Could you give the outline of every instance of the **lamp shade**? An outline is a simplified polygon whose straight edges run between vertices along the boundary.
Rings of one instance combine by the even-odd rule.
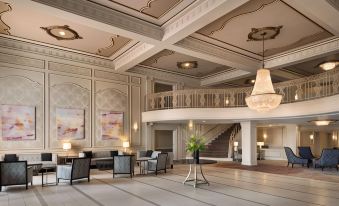
[[[124,148],[128,148],[130,145],[131,144],[127,141],[125,142],[123,142],[123,146]]]
[[[264,142],[257,142],[257,146],[261,146],[259,147],[264,146]]]
[[[262,68],[258,70],[254,87],[250,96],[246,97],[245,100],[249,108],[261,112],[263,112],[271,110],[279,106],[281,102],[282,98],[282,95],[276,94],[273,88],[273,86],[269,70],[264,68]]]
[[[70,150],[72,148],[71,144],[72,143],[67,142],[63,143],[63,149],[66,150]]]
[[[238,147],[238,142],[235,141],[234,144],[235,147]]]

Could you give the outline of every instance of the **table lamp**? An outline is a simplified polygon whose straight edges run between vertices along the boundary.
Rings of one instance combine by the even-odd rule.
[[[264,142],[257,142],[257,146],[261,147],[260,148],[261,150],[263,145],[264,147]]]
[[[125,148],[125,152],[127,152],[127,148],[130,147],[130,143],[128,141],[124,141],[126,142],[123,142],[123,148]]]
[[[63,144],[63,151],[64,149],[67,153],[68,151],[69,150],[73,147],[72,146],[70,142],[66,142],[64,143]],[[68,155],[67,154],[67,156],[68,156]]]
[[[238,151],[238,146],[240,144],[236,141],[232,144],[234,144],[234,151]]]

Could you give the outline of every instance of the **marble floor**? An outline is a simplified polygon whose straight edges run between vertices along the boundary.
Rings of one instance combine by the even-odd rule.
[[[337,206],[339,201],[339,183],[301,178],[260,172],[226,168],[219,168],[212,165],[204,165],[205,176],[210,182],[209,186],[203,185],[196,189],[191,186],[182,184],[188,171],[188,165],[175,165],[175,169],[167,171],[167,174],[160,174],[156,176],[152,174],[146,175],[141,175],[137,174],[132,179],[124,177],[112,178],[111,171],[105,171],[91,170],[91,180],[88,184],[87,180],[76,182],[72,186],[67,183],[61,183],[57,186],[53,186],[41,187],[41,176],[34,177],[34,186],[26,190],[20,186],[6,187],[4,191],[0,193],[0,206],[7,206],[26,205],[37,206],[41,205],[45,206],[70,205],[68,206],[115,205],[135,205],[139,206],[148,205],[176,205],[180,206],[217,205],[243,206],[248,205],[272,205],[291,206],[316,205]],[[49,176],[49,181],[55,181],[55,177],[53,174]]]

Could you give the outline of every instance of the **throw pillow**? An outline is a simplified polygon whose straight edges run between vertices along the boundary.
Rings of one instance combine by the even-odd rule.
[[[146,156],[147,157],[151,157],[153,152],[152,150],[147,150],[146,153],[145,157]]]
[[[92,158],[93,156],[93,155],[92,151],[83,151],[83,153],[84,153],[86,158]]]
[[[41,153],[41,161],[52,161],[52,153]]]
[[[114,151],[110,151],[111,155],[111,157],[118,156],[119,154],[118,155],[118,150],[112,150]]]

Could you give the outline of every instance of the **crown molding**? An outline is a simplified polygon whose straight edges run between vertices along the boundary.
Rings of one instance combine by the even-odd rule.
[[[4,48],[8,48],[8,49],[21,51],[29,53],[39,54],[40,55],[53,57],[55,58],[67,60],[96,66],[109,68],[112,69],[114,68],[114,64],[111,60],[103,59],[82,54],[77,53],[49,47],[37,44],[27,42],[10,38],[5,38],[7,37],[0,36],[0,47]]]
[[[141,35],[148,38],[156,40],[161,40],[163,36],[163,30],[158,26],[129,15],[115,10],[90,1],[84,0],[32,0],[32,1],[52,7],[68,12],[90,19],[124,30],[128,31],[132,33]],[[136,39],[133,37],[129,36],[129,38]]]

